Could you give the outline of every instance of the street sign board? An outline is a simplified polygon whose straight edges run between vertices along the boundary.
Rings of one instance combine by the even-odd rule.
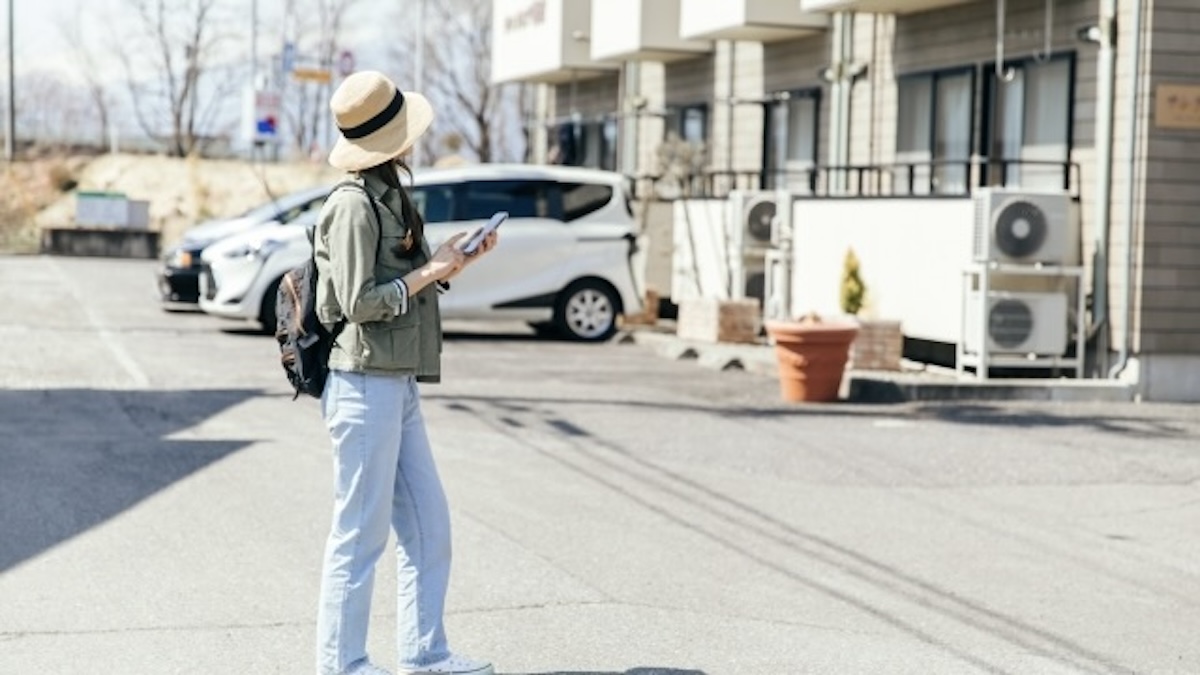
[[[326,68],[304,67],[297,67],[292,70],[292,75],[293,79],[301,81],[308,81],[322,83],[327,83],[331,81],[332,76],[331,70]]]
[[[338,61],[338,75],[344,78],[348,76],[354,72],[355,66],[355,61],[353,53],[348,50],[344,50],[339,54]]]
[[[284,44],[281,59],[281,67],[284,74],[292,72],[295,64],[296,56],[296,47],[294,43],[289,42]]]
[[[262,142],[275,141],[278,137],[278,132],[280,109],[281,102],[279,92],[259,90],[254,93],[254,129],[253,138],[255,142]]]

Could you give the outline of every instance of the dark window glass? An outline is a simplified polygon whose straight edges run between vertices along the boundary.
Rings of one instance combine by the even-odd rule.
[[[968,166],[972,147],[974,71],[957,69],[929,74],[902,77],[898,79],[899,112],[898,117],[896,158],[900,166],[896,180],[897,191],[913,194],[965,194],[967,190]]]
[[[561,183],[563,210],[563,219],[569,222],[595,212],[603,207],[611,201],[613,194],[612,186],[587,183]]]
[[[1008,78],[990,77],[986,79],[991,115],[986,144],[993,164],[989,167],[988,180],[991,184],[1038,189],[1061,189],[1069,184],[1067,170],[1071,150],[1070,133],[1072,82],[1072,62],[1070,56],[1059,56],[1043,62],[1029,60],[1006,66]],[[990,64],[984,72],[990,72],[996,67]]]
[[[426,223],[433,223],[446,222],[454,220],[454,187],[449,185],[425,185],[413,187],[411,193],[413,202]]]
[[[810,172],[817,163],[818,91],[791,91],[786,99],[767,104],[765,111],[764,187],[786,189],[799,194],[808,193]]]
[[[708,104],[690,104],[676,107],[670,115],[666,129],[668,137],[673,133],[686,142],[697,145],[706,143],[708,130]]]
[[[476,181],[467,184],[465,209],[462,215],[465,220],[490,218],[496,211],[507,211],[512,218],[558,218],[562,208],[554,203],[556,192],[552,183],[541,181]]]

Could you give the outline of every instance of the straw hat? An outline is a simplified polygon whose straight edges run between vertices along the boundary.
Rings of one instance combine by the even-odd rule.
[[[363,71],[352,74],[344,80],[331,97],[330,106],[341,135],[331,152],[328,161],[334,167],[348,171],[359,171],[388,161],[404,153],[427,130],[434,118],[432,107],[425,97],[415,92],[401,92],[389,78],[377,71]]]

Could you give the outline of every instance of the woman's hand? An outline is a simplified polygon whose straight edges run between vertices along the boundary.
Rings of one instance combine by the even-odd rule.
[[[467,262],[467,257],[458,245],[460,240],[464,237],[466,233],[460,233],[451,237],[439,246],[429,261],[426,266],[433,279],[443,281],[449,280],[460,272]]]
[[[471,264],[495,247],[498,242],[498,231],[492,230],[485,238],[475,252],[466,256],[464,266]]]

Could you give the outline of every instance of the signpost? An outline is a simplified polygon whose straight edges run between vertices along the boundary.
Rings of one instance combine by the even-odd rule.
[[[332,78],[332,74],[331,70],[327,68],[309,67],[296,67],[292,69],[292,79],[299,81],[305,81],[321,83],[326,83],[330,82]]]
[[[278,127],[281,101],[279,93],[271,91],[257,90],[254,94],[254,126],[253,141],[257,144],[275,142],[278,138]]]
[[[287,41],[284,45],[281,57],[281,68],[284,74],[291,73],[294,67],[296,58],[296,48],[295,44]]]
[[[338,75],[343,78],[347,77],[354,72],[355,66],[355,60],[352,52],[348,50],[343,50],[338,57]]]

